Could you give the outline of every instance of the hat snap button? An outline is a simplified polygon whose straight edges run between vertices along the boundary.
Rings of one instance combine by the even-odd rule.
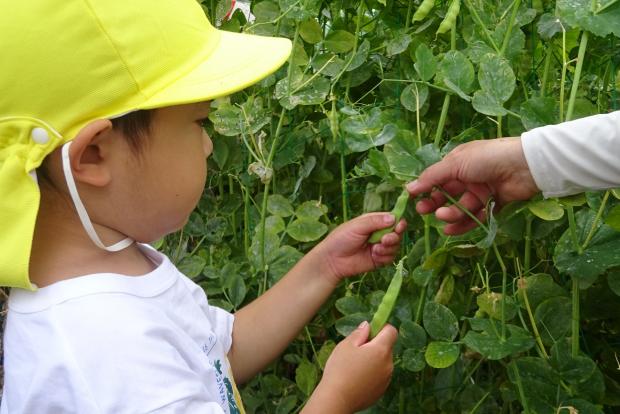
[[[50,137],[48,133],[44,128],[36,127],[31,132],[31,136],[34,142],[42,145],[48,143],[50,139]]]

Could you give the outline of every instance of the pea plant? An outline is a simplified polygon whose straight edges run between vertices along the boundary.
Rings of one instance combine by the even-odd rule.
[[[612,413],[620,408],[620,191],[593,192],[560,199],[537,199],[508,205],[495,215],[491,200],[486,219],[473,231],[458,237],[445,237],[440,222],[396,201],[404,185],[456,146],[469,140],[513,136],[537,127],[619,109],[620,101],[620,0],[334,0],[263,0],[250,3],[250,15],[236,9],[229,17],[230,0],[202,0],[204,10],[222,30],[289,37],[294,51],[285,67],[244,92],[213,102],[208,130],[215,142],[206,192],[184,231],[164,239],[159,246],[206,291],[212,304],[234,311],[267,290],[333,227],[364,212],[392,210],[408,220],[396,274],[403,276],[400,289],[388,287],[396,270],[390,266],[346,280],[279,360],[241,390],[248,413],[298,413],[317,383],[333,346],[362,321],[371,319],[377,308],[399,331],[392,382],[384,397],[367,413]]]

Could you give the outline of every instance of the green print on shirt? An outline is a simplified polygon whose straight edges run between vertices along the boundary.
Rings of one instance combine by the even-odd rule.
[[[232,384],[228,378],[228,377],[224,376],[221,369],[221,360],[216,360],[214,365],[218,374],[224,378],[224,383],[226,388],[228,405],[230,414],[242,414],[238,407],[234,395]]]

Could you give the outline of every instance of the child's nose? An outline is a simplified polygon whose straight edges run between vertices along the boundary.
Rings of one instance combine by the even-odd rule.
[[[203,131],[203,149],[206,157],[210,156],[213,150],[213,144],[211,139],[207,133]]]

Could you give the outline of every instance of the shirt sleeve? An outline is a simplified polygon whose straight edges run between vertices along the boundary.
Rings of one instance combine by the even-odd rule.
[[[620,187],[620,110],[612,113],[592,116],[564,123],[536,128],[521,135],[522,145],[529,168],[538,187],[542,190],[544,197],[561,197],[585,191]]]

